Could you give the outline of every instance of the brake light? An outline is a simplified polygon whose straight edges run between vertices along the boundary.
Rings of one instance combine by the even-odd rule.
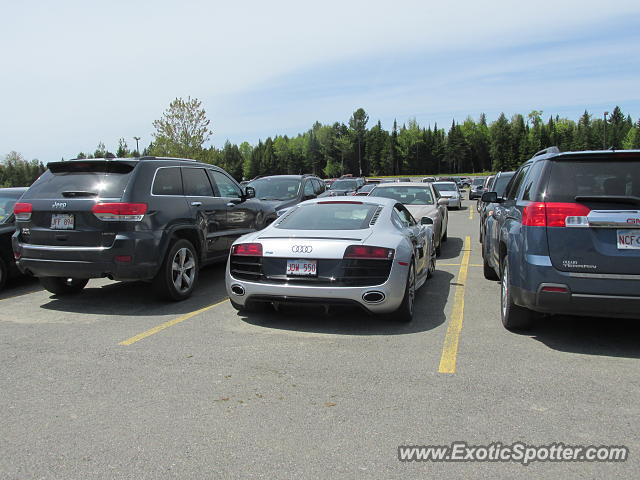
[[[590,213],[590,208],[584,205],[577,203],[545,202],[532,202],[524,208],[522,219],[522,225],[527,226],[558,227],[565,227],[569,223],[573,226],[588,224],[585,217]],[[569,221],[567,223],[567,217],[571,217]]]
[[[254,256],[262,256],[263,252],[261,243],[246,243],[244,244],[237,244],[232,246],[231,251],[231,255]]]
[[[380,259],[389,260],[393,258],[394,254],[394,250],[392,249],[381,247],[357,245],[350,245],[345,251],[344,258],[373,259]]]
[[[13,209],[16,220],[25,221],[30,220],[32,213],[32,208],[33,208],[31,203],[25,203],[19,202],[14,205],[14,209]]]
[[[141,221],[148,208],[146,203],[125,203],[121,202],[115,203],[105,203],[101,202],[96,204],[92,207],[92,213],[99,219],[105,221]]]

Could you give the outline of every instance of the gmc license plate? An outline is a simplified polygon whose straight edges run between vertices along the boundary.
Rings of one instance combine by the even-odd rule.
[[[56,230],[74,229],[74,214],[52,214],[51,221],[51,229]]]
[[[286,274],[290,276],[317,276],[317,260],[287,260]]]
[[[640,232],[639,228],[634,230],[617,230],[617,249],[640,249]]]

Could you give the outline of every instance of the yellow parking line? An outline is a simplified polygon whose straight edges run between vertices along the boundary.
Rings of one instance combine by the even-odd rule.
[[[471,248],[471,240],[469,235],[465,239],[463,249],[464,252],[457,279],[457,285],[455,290],[453,307],[449,324],[445,337],[439,368],[439,373],[444,373],[453,374],[456,370],[456,364],[459,339],[462,327],[464,315],[464,298]]]
[[[475,208],[471,205],[469,207],[470,212],[469,215],[469,219],[472,220],[474,215]]]
[[[119,345],[127,346],[159,332],[165,329],[189,319],[201,313],[211,309],[229,300],[228,297],[227,299],[192,312],[186,314],[173,320],[168,321],[130,338],[119,343]]]
[[[462,264],[458,263],[437,263],[438,266],[459,266]],[[480,264],[469,264],[469,266],[474,267],[481,267],[484,265]]]

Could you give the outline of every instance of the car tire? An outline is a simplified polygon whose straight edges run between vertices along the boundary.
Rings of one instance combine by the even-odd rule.
[[[503,326],[510,331],[526,330],[532,328],[534,321],[534,312],[526,308],[517,305],[513,302],[512,293],[512,289],[510,281],[509,261],[506,255],[502,262],[501,273],[501,318]]]
[[[416,290],[415,288],[416,284],[416,278],[414,262],[413,259],[410,264],[407,279],[403,300],[400,306],[393,315],[400,323],[410,323],[413,319],[413,314]]]
[[[435,254],[436,256],[440,256],[441,254],[441,242],[436,246],[435,250]]]
[[[6,261],[2,258],[0,258],[0,289],[1,291],[4,287],[6,283],[8,274],[8,269]]]
[[[436,258],[439,253],[437,250],[433,250],[435,251],[432,251],[431,256],[429,260],[429,264],[427,268],[427,279],[432,278],[436,268]]]
[[[39,280],[42,286],[48,291],[57,295],[67,295],[76,294],[82,291],[88,282],[88,279],[83,279],[64,277],[40,277]]]
[[[500,278],[496,273],[494,269],[488,264],[487,260],[483,258],[483,271],[484,277],[485,279],[495,281],[500,279]]]
[[[198,279],[199,261],[197,252],[192,243],[185,239],[178,239],[171,244],[166,255],[161,267],[153,281],[154,287],[156,291],[161,297],[169,299],[173,301],[180,301],[186,299],[192,294]]]
[[[445,231],[443,236],[442,237],[441,242],[446,242],[448,239],[448,226],[447,229]]]

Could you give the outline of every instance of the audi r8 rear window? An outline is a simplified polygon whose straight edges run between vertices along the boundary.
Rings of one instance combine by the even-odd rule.
[[[300,206],[284,217],[276,226],[275,228],[295,230],[356,230],[369,228],[369,224],[373,215],[378,208],[378,205],[359,203],[321,202]]]
[[[74,197],[121,198],[131,175],[134,166],[127,163],[108,161],[89,161],[83,162],[71,161],[69,162],[55,162],[48,165],[49,169],[30,187],[24,197],[51,199],[65,197],[70,198]]]

